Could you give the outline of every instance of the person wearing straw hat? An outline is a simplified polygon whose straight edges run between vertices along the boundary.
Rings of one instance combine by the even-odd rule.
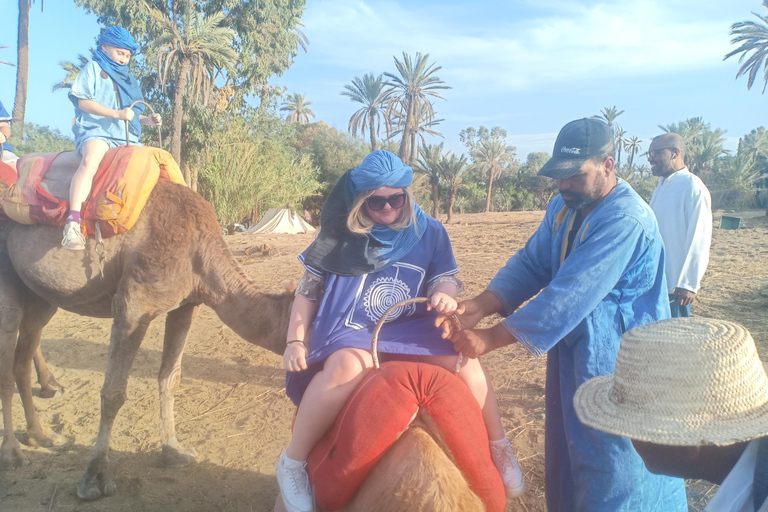
[[[580,424],[573,409],[573,395],[580,384],[593,377],[613,372],[621,336],[627,329],[670,317],[664,274],[664,249],[653,212],[629,185],[615,176],[613,130],[598,119],[580,119],[563,126],[556,140],[552,157],[538,173],[555,179],[561,194],[551,201],[539,229],[495,276],[485,291],[476,297],[460,303],[457,312],[465,329],[454,332],[442,316],[438,320],[457,350],[472,358],[516,342],[539,358],[547,352],[545,447],[545,490],[549,512],[589,511],[593,512],[638,511],[679,512],[688,511],[683,481],[649,473],[628,439],[598,431]],[[489,329],[473,329],[482,318],[499,312],[506,319]]]
[[[162,122],[160,114],[142,115],[145,107],[140,103],[130,107],[135,101],[144,101],[138,82],[128,69],[128,64],[132,56],[138,52],[139,46],[128,31],[118,26],[113,26],[102,33],[92,60],[80,71],[69,92],[69,98],[75,108],[75,120],[72,129],[75,138],[76,150],[83,158],[71,182],[69,212],[63,234],[62,246],[69,250],[85,250],[85,241],[81,229],[81,206],[89,195],[94,177],[101,161],[108,150],[126,144],[125,122],[129,122],[129,139],[131,144],[139,145],[142,125],[160,126]]]
[[[750,333],[741,325],[726,321],[703,318],[675,318],[638,327],[624,334],[617,358],[614,374],[596,377],[581,385],[574,396],[574,407],[581,422],[598,430],[629,438],[651,472],[684,478],[704,479],[721,486],[705,508],[705,512],[768,512],[768,378]]]

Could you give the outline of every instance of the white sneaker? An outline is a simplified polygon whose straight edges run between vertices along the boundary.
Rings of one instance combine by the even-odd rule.
[[[500,474],[505,487],[507,497],[510,498],[521,496],[524,492],[524,480],[522,472],[518,462],[512,450],[510,442],[506,439],[501,442],[490,442],[490,448],[492,460]]]
[[[276,475],[278,484],[280,488],[285,507],[288,512],[312,512],[314,509],[311,488],[305,462],[297,461],[288,458],[284,451],[278,462],[276,469]]]
[[[64,249],[75,251],[84,250],[86,241],[81,231],[80,224],[77,222],[71,221],[66,223],[63,233],[63,239],[61,244]]]

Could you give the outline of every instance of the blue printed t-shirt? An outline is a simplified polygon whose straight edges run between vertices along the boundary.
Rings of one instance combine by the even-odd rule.
[[[112,147],[126,144],[125,122],[113,118],[91,114],[75,108],[75,122],[72,128],[78,153],[80,152],[83,144],[90,139],[103,139]],[[102,68],[94,61],[90,61],[79,73],[73,84],[69,94],[70,98],[92,100],[103,106],[116,110],[123,108],[118,102],[112,79],[108,77],[102,78]],[[140,145],[135,134],[130,133],[130,141],[132,145]]]
[[[0,122],[6,122],[11,123],[12,117],[4,107],[1,101],[0,104]],[[5,151],[13,152],[13,147],[7,142],[2,144],[4,152]]]
[[[307,361],[309,369],[301,372],[287,372],[287,395],[298,404],[311,378],[322,369],[322,362],[332,353],[342,348],[349,347],[370,350],[373,331],[377,321],[390,306],[405,299],[426,296],[427,289],[440,278],[457,274],[458,270],[449,239],[444,227],[434,218],[426,216],[428,224],[423,237],[411,252],[396,263],[380,271],[358,276],[340,276],[307,265],[304,260],[309,248],[298,257],[307,271],[323,279],[325,290],[313,327]],[[378,351],[384,353],[415,355],[457,355],[451,343],[441,337],[442,330],[434,326],[436,311],[427,312],[425,304],[411,304],[393,311],[379,334]]]

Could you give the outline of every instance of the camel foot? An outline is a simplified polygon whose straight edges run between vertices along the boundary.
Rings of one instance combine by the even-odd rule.
[[[39,430],[28,430],[28,442],[30,446],[37,447],[42,447],[49,448],[61,444],[63,439],[60,435],[45,429],[41,429]]]
[[[186,448],[179,443],[174,439],[162,445],[161,462],[163,466],[171,468],[177,468],[184,467],[195,462],[197,455],[197,451],[193,448]]]
[[[41,398],[50,398],[59,397],[66,393],[67,389],[59,384],[54,380],[46,384],[41,384],[40,395]]]
[[[88,470],[78,485],[77,492],[79,498],[83,500],[92,501],[100,498],[103,496],[110,496],[116,492],[116,484],[107,476],[106,471],[102,472],[92,472],[91,467],[94,465],[92,460]]]
[[[14,437],[13,442],[5,440],[0,447],[0,470],[13,470],[29,464],[29,461],[21,450],[21,446]]]

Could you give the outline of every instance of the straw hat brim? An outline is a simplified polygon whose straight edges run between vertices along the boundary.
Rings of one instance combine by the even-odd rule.
[[[574,406],[578,417],[583,424],[601,431],[638,440],[659,444],[680,446],[727,445],[750,440],[768,435],[768,403],[747,413],[729,416],[725,415],[713,415],[707,418],[681,415],[677,417],[662,416],[648,410],[641,410],[631,404],[617,403],[613,395],[614,375],[608,375],[594,378],[580,386],[574,396]]]

